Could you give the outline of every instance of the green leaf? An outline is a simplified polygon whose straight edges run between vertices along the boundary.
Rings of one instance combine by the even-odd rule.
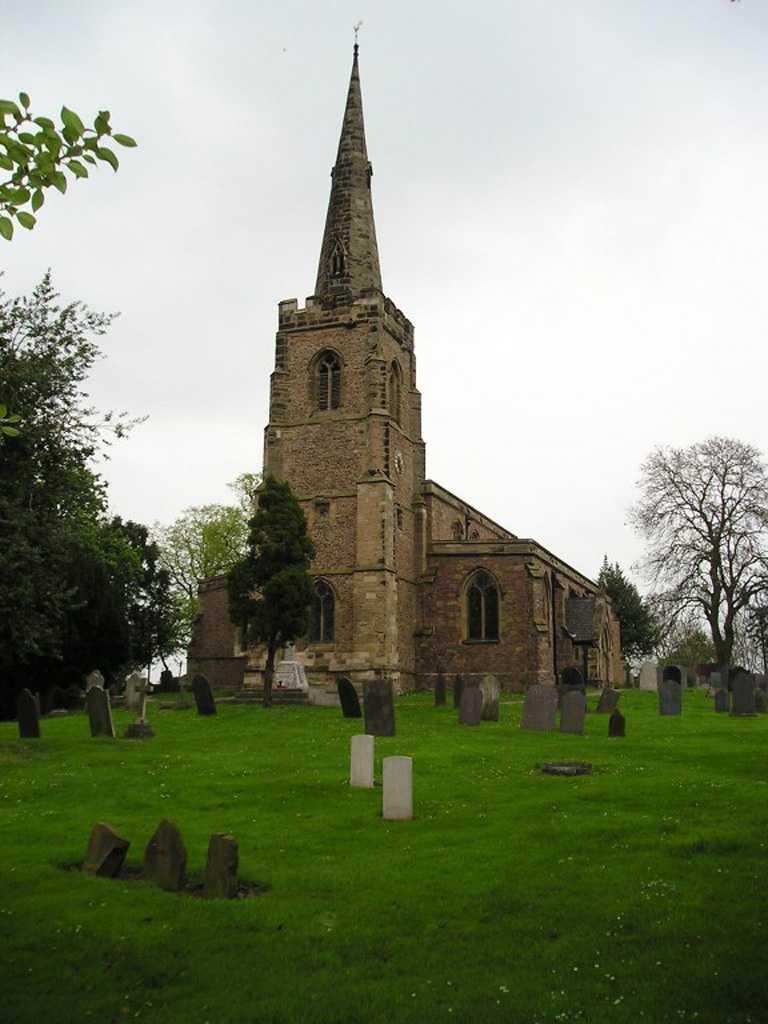
[[[15,102],[8,100],[0,99],[0,113],[5,114],[13,114],[17,119],[21,119],[22,116],[18,106]]]
[[[18,429],[11,427],[2,425],[0,429],[2,433],[8,436],[17,436],[21,433]]]
[[[51,182],[63,195],[67,189],[67,180],[62,171],[56,171],[51,176]]]
[[[28,111],[30,106],[30,99],[29,95],[24,92],[19,92],[19,98],[23,107]]]
[[[97,161],[95,157],[89,153],[83,153],[83,159],[89,163],[93,165],[97,164]]]
[[[76,177],[81,178],[88,177],[88,170],[79,160],[72,159],[67,162],[67,166],[73,173]]]
[[[62,129],[62,134],[67,143],[74,145],[80,138],[80,134],[72,125],[67,125]]]
[[[136,141],[131,137],[123,134],[113,134],[112,137],[117,143],[125,147],[136,147],[137,145]]]
[[[44,194],[41,189],[37,189],[32,196],[32,203],[31,201],[32,210],[36,212],[44,204],[45,198]]]
[[[14,168],[14,164],[12,160],[4,154],[0,153],[0,168],[11,171]]]
[[[27,229],[30,230],[36,225],[36,218],[30,213],[24,211],[20,211],[16,214],[16,218],[21,225]]]
[[[16,205],[22,205],[28,202],[30,198],[30,191],[26,188],[16,188],[11,193],[11,201]]]
[[[55,130],[55,123],[51,119],[46,117],[41,116],[33,118],[33,123],[44,129],[48,129]]]
[[[76,113],[65,106],[61,107],[61,119],[66,128],[72,129],[76,134],[76,139],[83,135],[85,128],[80,118]]]
[[[98,147],[96,150],[96,154],[100,159],[109,163],[115,171],[119,168],[119,161],[114,152],[105,147]]]
[[[13,238],[13,223],[8,217],[0,217],[0,236],[9,241]]]

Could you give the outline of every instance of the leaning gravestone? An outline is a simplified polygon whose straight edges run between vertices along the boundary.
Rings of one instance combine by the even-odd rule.
[[[657,690],[657,668],[655,662],[647,661],[641,664],[639,675],[639,687],[641,691],[654,692]]]
[[[108,824],[104,822],[97,822],[93,827],[89,840],[85,858],[82,867],[83,872],[103,877],[114,878],[119,875],[130,844],[129,840],[121,836]]]
[[[163,819],[146,847],[142,873],[144,878],[149,880],[168,891],[178,891],[184,884],[186,876],[187,853],[179,829],[167,819]]]
[[[197,674],[193,679],[192,688],[198,714],[202,716],[209,715],[216,715],[217,711],[210,682],[204,674]]]
[[[659,685],[658,695],[659,697],[659,715],[682,715],[682,687],[681,682],[669,677],[663,678]]]
[[[480,684],[480,688],[483,703],[481,716],[483,721],[488,721],[499,722],[500,685],[497,679],[492,675],[485,675]]]
[[[206,898],[234,898],[237,886],[238,856],[238,846],[234,836],[222,833],[213,833],[209,844],[204,882],[202,894]]]
[[[558,697],[557,688],[553,685],[539,683],[531,686],[526,694],[521,725],[522,729],[546,731],[552,731],[555,727]]]
[[[754,696],[755,690],[755,682],[752,673],[738,668],[732,675],[730,682],[732,697],[731,716],[754,716],[756,712]]]
[[[337,679],[337,690],[344,718],[361,718],[362,714],[358,694],[352,682],[346,677],[341,677]]]
[[[586,697],[578,689],[572,689],[563,695],[561,703],[560,732],[578,735],[583,734],[587,706]]]
[[[104,678],[101,672],[97,669],[88,674],[86,681],[86,694],[92,687],[97,686],[104,688]]]
[[[464,687],[462,692],[459,713],[459,725],[476,726],[480,724],[482,718],[483,708],[483,696],[479,687],[475,685],[471,684]]]
[[[435,706],[444,706],[446,702],[446,684],[444,674],[440,671],[439,671],[436,679],[434,691],[434,702]]]
[[[16,702],[19,735],[20,739],[33,738],[40,738],[39,714],[38,705],[33,694],[25,687],[18,695]]]
[[[625,718],[616,706],[610,716],[608,726],[608,737],[625,737]]]
[[[363,680],[363,694],[365,725],[365,732],[370,735],[379,736],[395,736],[394,699],[393,688],[391,680],[383,679]]]
[[[111,711],[109,695],[101,686],[91,686],[86,692],[86,705],[89,718],[90,732],[91,737],[102,737],[115,738],[115,733]]]
[[[612,687],[608,686],[601,691],[596,710],[596,713],[606,714],[610,714],[617,709],[620,696],[620,692]]]
[[[729,692],[725,686],[719,688],[715,691],[714,702],[714,712],[725,713],[729,712],[730,708]]]
[[[455,709],[460,708],[462,695],[464,688],[464,682],[463,678],[460,674],[456,674],[454,678],[453,687],[453,705]]]

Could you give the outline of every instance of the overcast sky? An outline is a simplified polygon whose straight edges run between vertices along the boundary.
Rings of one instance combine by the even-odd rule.
[[[170,522],[188,505],[231,500],[226,484],[241,472],[260,469],[279,300],[312,294],[358,20],[362,88],[384,291],[414,323],[428,475],[517,534],[534,538],[587,575],[596,576],[604,553],[628,570],[643,549],[626,522],[643,459],[657,445],[683,446],[720,432],[768,451],[768,418],[765,407],[768,311],[768,5],[764,0],[323,0],[282,1],[0,0],[0,97],[30,93],[36,113],[56,114],[63,102],[88,119],[108,107],[115,130],[135,136],[140,148],[122,151],[117,175],[106,166],[46,201],[36,229],[0,246],[6,294],[27,293],[50,266],[61,297],[122,314],[103,341],[104,358],[89,382],[94,405],[149,417],[104,465],[114,513],[145,523]]]

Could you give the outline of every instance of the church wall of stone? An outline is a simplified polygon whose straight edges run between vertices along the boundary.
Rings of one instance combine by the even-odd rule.
[[[510,539],[514,536],[467,503],[429,479],[425,486],[425,496],[429,529],[429,540],[443,541],[459,539],[468,540]],[[460,532],[457,536],[457,527]]]
[[[193,634],[188,651],[187,664],[187,673],[190,678],[197,673],[204,673],[215,687],[242,687],[245,664],[245,657],[237,653],[238,630],[229,620],[227,581],[224,575],[201,583],[198,588],[199,614],[193,626]]]

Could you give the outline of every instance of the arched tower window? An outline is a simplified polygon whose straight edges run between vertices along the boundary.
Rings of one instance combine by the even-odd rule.
[[[390,417],[398,424],[401,422],[401,404],[402,376],[400,368],[397,362],[393,361],[390,366],[389,372],[388,389],[388,409]]]
[[[463,540],[464,532],[462,524],[459,520],[455,520],[452,524],[451,528],[452,540]]]
[[[309,637],[310,643],[332,643],[334,639],[334,609],[335,601],[332,589],[325,581],[319,580],[315,586],[315,591],[310,610],[310,622]]]
[[[344,276],[346,269],[346,261],[344,248],[340,240],[337,240],[333,248],[331,255],[331,272],[333,277],[339,277]]]
[[[315,387],[316,405],[319,410],[337,409],[340,405],[341,368],[338,357],[332,351],[325,351],[320,354],[315,363],[314,380]]]
[[[495,581],[489,573],[479,569],[473,576],[467,589],[467,639],[478,641],[499,640],[499,592]]]

